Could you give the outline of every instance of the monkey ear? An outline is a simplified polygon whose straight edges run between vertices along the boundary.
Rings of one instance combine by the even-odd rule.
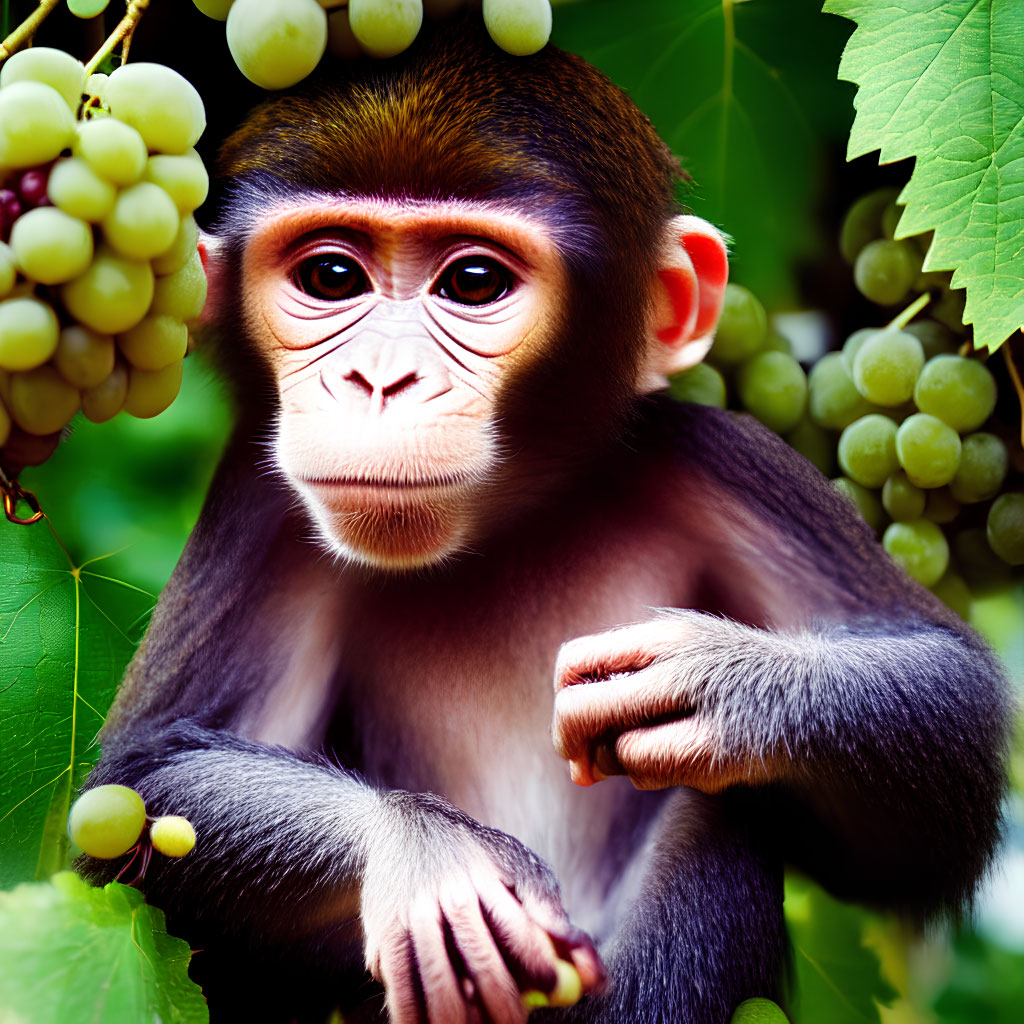
[[[198,319],[198,325],[205,325],[212,322],[221,308],[224,282],[224,271],[220,257],[223,244],[221,239],[200,229],[199,239],[197,247],[203,268],[207,278],[207,298],[203,310]]]
[[[648,339],[648,357],[638,385],[640,392],[654,391],[667,386],[667,377],[700,363],[710,348],[721,307],[728,274],[728,257],[725,242],[720,232],[705,220],[691,215],[678,215],[666,223],[662,258],[655,290],[655,310]]]

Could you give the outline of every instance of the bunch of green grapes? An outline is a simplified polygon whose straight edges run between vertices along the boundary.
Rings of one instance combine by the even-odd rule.
[[[196,8],[213,19],[225,21],[228,47],[237,66],[248,79],[265,89],[282,89],[298,83],[314,70],[326,51],[343,58],[367,56],[381,58],[397,55],[413,44],[425,16],[441,18],[450,15],[463,6],[466,0],[350,0],[342,7],[324,0],[194,0]],[[550,0],[483,0],[483,17],[487,30],[496,44],[510,54],[521,56],[536,53],[550,38],[552,19]]]
[[[13,424],[30,435],[47,436],[61,430],[80,409],[88,419],[101,423],[123,410],[137,417],[152,417],[167,407],[178,393],[188,341],[187,322],[199,316],[206,299],[206,279],[197,248],[198,228],[192,213],[207,197],[208,175],[194,146],[205,126],[205,111],[198,93],[183,77],[165,66],[143,63],[123,65],[109,75],[86,75],[82,63],[60,50],[36,46],[11,56],[0,70],[0,448],[7,442]]]

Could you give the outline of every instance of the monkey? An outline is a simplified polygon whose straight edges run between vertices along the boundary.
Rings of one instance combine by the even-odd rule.
[[[729,267],[722,233],[678,207],[679,164],[627,96],[585,61],[550,46],[524,61],[502,54],[471,21],[446,23],[388,62],[327,63],[306,83],[264,101],[223,144],[217,163],[223,206],[207,246],[209,349],[234,395],[238,422],[195,528],[102,730],[102,756],[87,785],[117,782],[139,790],[151,814],[182,814],[194,823],[199,842],[184,859],[154,858],[140,886],[190,944],[214,1020],[314,1020],[339,1004],[349,1019],[424,1024],[525,1021],[530,1000],[557,1004],[559,971],[576,970],[581,999],[532,1011],[536,1021],[722,1024],[745,997],[783,998],[787,945],[782,908],[782,866],[794,865],[841,898],[891,908],[919,921],[966,908],[998,840],[1011,698],[1001,668],[981,639],[889,559],[850,504],[807,462],[752,418],[669,399],[666,376],[701,361],[712,341]],[[99,882],[119,866],[88,860],[82,870]]]

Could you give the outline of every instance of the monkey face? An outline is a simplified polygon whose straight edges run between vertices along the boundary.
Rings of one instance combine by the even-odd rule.
[[[340,555],[381,568],[415,568],[436,562],[466,544],[479,530],[488,492],[510,455],[497,412],[507,388],[548,346],[563,307],[564,267],[545,228],[527,217],[478,204],[324,200],[319,196],[279,208],[258,224],[244,253],[242,279],[246,327],[278,386],[280,408],[275,445],[275,461],[302,498],[325,539]]]

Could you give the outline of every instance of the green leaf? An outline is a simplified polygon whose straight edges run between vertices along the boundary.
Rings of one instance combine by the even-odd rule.
[[[74,568],[46,519],[31,526],[15,525],[0,517],[0,887],[47,876],[67,865],[68,845],[66,822],[71,800],[100,753],[95,739],[125,666],[136,645],[140,626],[153,603],[152,596],[104,575],[99,560]]]
[[[935,231],[925,270],[954,270],[953,288],[966,288],[965,323],[974,323],[976,347],[994,349],[1024,324],[1024,6],[1017,0],[827,0],[824,11],[849,18],[858,24],[843,56],[839,76],[858,83],[857,112],[849,143],[849,159],[879,149],[881,164],[916,156],[914,172],[899,201],[907,205],[899,223],[898,236]]]
[[[67,0],[68,7],[71,13],[79,18],[86,19],[94,17],[102,13],[108,5],[109,0]]]
[[[834,900],[817,887],[801,879],[787,878],[785,912],[794,954],[795,986],[790,1008],[793,1024],[880,1024],[878,1002],[887,1005],[898,994],[884,978],[878,956],[863,944],[864,926],[869,919],[864,911]]]
[[[0,895],[0,1020],[38,1024],[68,1024],[87,1021],[91,1024],[202,1024],[209,1019],[202,991],[186,975],[191,954],[187,943],[166,934],[163,912],[146,904],[138,891],[116,883],[94,889],[71,872],[56,874],[49,883],[27,883]]]
[[[823,244],[814,210],[823,175],[817,172],[828,136],[844,137],[849,115],[847,86],[832,88],[834,70],[843,41],[843,23],[820,17],[817,0],[768,0],[739,4],[729,0],[637,0],[625,6],[621,0],[597,0],[557,8],[553,40],[599,67],[632,96],[694,179],[695,187],[685,202],[733,237],[733,275],[771,305],[787,304],[796,298],[796,264]],[[622,167],[623,187],[628,187],[629,168]]]

